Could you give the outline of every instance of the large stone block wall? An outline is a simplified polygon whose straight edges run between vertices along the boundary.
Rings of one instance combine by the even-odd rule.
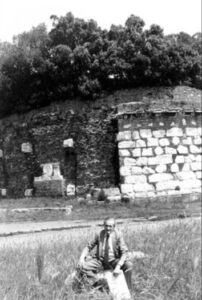
[[[158,196],[196,192],[201,193],[201,175],[202,165],[201,158],[202,152],[201,137],[202,133],[201,118],[201,114],[173,114],[131,115],[122,115],[119,120],[119,131],[117,138],[120,162],[121,190],[123,194],[129,194],[133,197]]]

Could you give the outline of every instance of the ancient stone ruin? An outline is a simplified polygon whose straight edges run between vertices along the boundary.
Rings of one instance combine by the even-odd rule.
[[[0,120],[0,197],[60,196],[72,196],[92,193],[101,188],[116,191],[115,198],[119,199],[117,190],[133,199],[166,195],[201,193],[201,156],[202,152],[201,141],[202,130],[201,119],[201,91],[188,87],[165,88],[153,88],[118,91],[112,94],[92,102],[70,101],[27,113],[23,115],[13,116]]]

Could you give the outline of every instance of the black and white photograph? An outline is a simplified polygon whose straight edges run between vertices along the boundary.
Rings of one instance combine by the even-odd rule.
[[[201,0],[48,0],[0,0],[0,300],[202,300],[201,255],[202,251],[201,226],[202,174],[202,57]]]

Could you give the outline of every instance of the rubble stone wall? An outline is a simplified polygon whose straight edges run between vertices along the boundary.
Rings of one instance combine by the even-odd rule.
[[[120,162],[121,190],[123,194],[130,194],[132,197],[159,196],[197,192],[201,193],[201,176],[202,164],[201,159],[202,155],[201,134],[202,136],[201,114],[173,114],[167,114],[123,115],[119,118],[119,131],[117,138]]]

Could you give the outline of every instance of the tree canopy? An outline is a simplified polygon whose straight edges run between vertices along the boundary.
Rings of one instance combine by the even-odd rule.
[[[40,24],[29,31],[19,34],[13,38],[13,43],[0,43],[0,117],[13,113],[18,113],[47,105],[54,101],[63,101],[70,98],[79,97],[85,101],[85,99],[96,99],[102,91],[123,88],[133,88],[141,86],[168,86],[186,84],[192,86],[199,87],[201,80],[202,33],[197,33],[191,36],[183,32],[166,36],[160,26],[154,24],[148,30],[144,29],[145,22],[139,17],[132,15],[127,19],[124,26],[111,25],[110,30],[102,30],[94,20],[86,20],[75,18],[71,12],[62,17],[52,16],[52,29],[48,33],[45,24]]]

